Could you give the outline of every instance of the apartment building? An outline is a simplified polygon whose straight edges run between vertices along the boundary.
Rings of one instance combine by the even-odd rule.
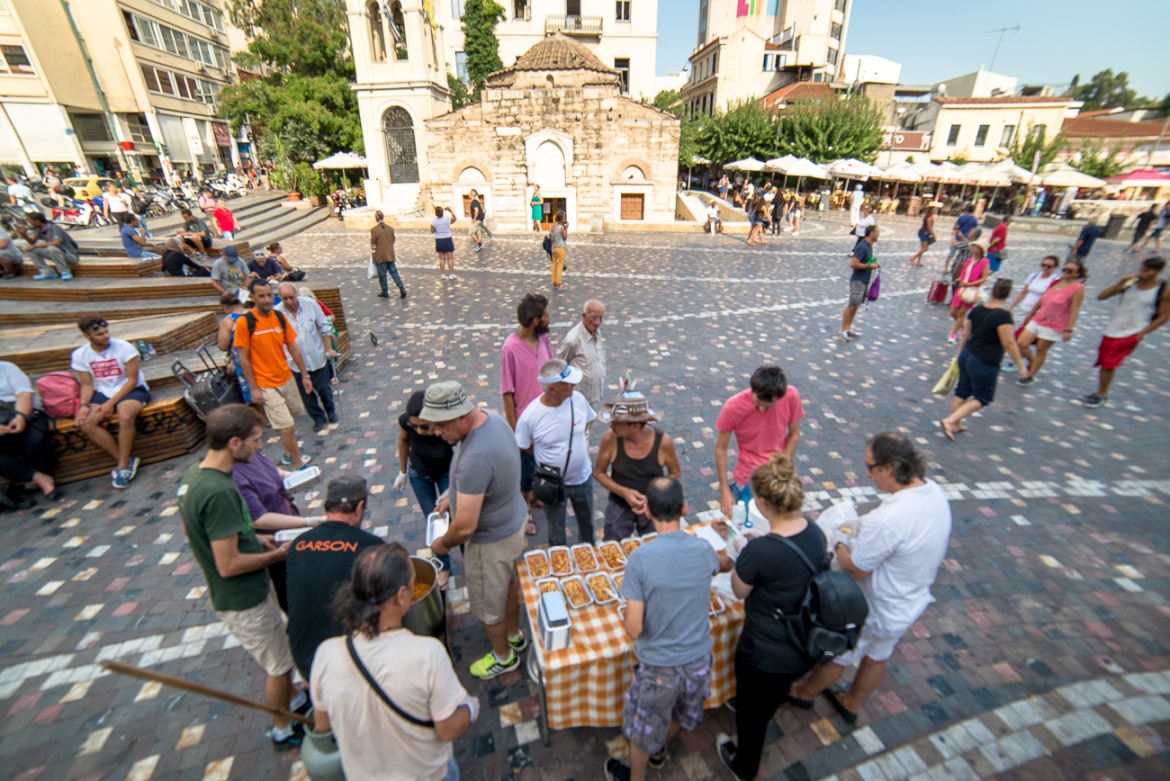
[[[239,140],[233,138],[227,122],[215,118],[218,92],[235,79],[221,0],[0,0],[0,53],[5,58],[0,74],[0,164],[20,166],[33,175],[46,166],[102,175],[118,170],[131,170],[139,178],[161,178],[170,168],[184,174],[234,166],[240,162]]]
[[[505,68],[514,64],[518,58],[547,35],[561,33],[584,45],[604,63],[621,73],[623,93],[635,99],[653,100],[658,84],[655,76],[657,37],[658,0],[498,0],[505,8],[507,16],[495,26],[495,34],[499,41],[499,54]],[[434,0],[435,14],[443,29],[447,70],[466,79],[466,60],[461,18],[465,0]],[[401,3],[391,2],[391,15]]]
[[[693,115],[710,114],[738,102],[762,98],[792,83],[802,81],[831,83],[837,81],[843,62],[852,0],[700,0],[697,45],[690,58],[690,79],[682,90],[683,101]]]

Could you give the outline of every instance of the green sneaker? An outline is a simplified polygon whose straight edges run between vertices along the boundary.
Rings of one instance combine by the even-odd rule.
[[[520,662],[519,656],[511,650],[508,660],[502,663],[497,660],[493,652],[490,652],[482,658],[471,665],[470,671],[473,676],[482,680],[489,680],[519,668]]]
[[[508,642],[513,651],[517,653],[525,651],[528,647],[528,643],[525,635],[521,632],[517,637],[508,637]]]

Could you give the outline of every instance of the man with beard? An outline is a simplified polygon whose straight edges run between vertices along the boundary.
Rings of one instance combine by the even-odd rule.
[[[530,403],[544,393],[539,378],[540,369],[553,355],[548,334],[549,326],[548,300],[544,295],[530,293],[524,296],[517,307],[518,329],[505,340],[501,352],[501,379],[500,384],[505,416],[512,429],[516,428],[517,420]],[[521,490],[528,502],[532,504],[532,477],[536,464],[532,452],[521,452]]]

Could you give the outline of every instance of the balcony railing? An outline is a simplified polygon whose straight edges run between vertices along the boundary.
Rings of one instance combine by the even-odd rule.
[[[601,36],[603,29],[603,17],[599,16],[561,15],[552,16],[546,16],[545,27],[546,34],[560,32],[569,35],[578,35]]]

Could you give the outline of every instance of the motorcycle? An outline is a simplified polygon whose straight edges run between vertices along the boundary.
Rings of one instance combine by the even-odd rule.
[[[98,212],[91,201],[74,199],[68,202],[63,209],[50,199],[43,199],[43,203],[51,208],[51,219],[68,230],[74,227],[106,226],[113,223]]]

